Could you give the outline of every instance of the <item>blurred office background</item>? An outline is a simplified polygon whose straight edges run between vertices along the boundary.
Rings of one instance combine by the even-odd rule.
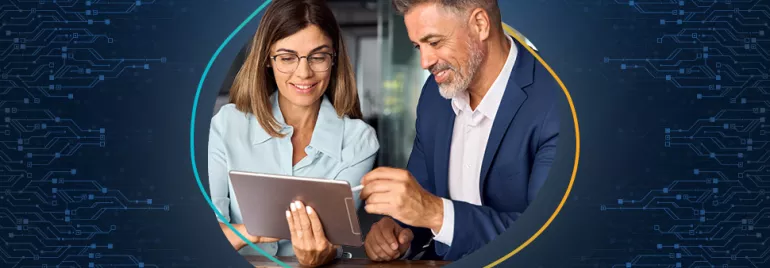
[[[428,72],[420,68],[418,51],[414,49],[408,37],[402,17],[393,10],[390,0],[327,0],[328,4],[332,9],[344,34],[349,55],[356,74],[358,92],[365,121],[377,130],[380,148],[375,166],[387,166],[405,168],[411,149],[415,133],[414,127],[416,106],[422,86],[429,76]],[[216,102],[215,113],[220,107],[228,102],[228,95],[232,80],[240,68],[247,53],[248,44],[242,44],[243,48],[233,63],[223,84]],[[378,220],[381,216],[367,214],[361,206],[359,210],[360,225],[365,235],[371,225]],[[366,258],[363,248],[346,247],[346,251],[351,252],[355,258]]]

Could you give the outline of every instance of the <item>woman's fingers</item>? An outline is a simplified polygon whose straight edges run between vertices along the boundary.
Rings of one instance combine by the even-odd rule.
[[[286,216],[290,232],[292,241],[298,241],[297,233],[294,222],[294,219],[291,212],[288,209],[286,212]]]
[[[300,227],[302,231],[303,239],[308,242],[312,242],[308,245],[313,245],[314,240],[314,236],[309,217],[308,216],[307,211],[303,203],[299,201],[295,201],[295,205],[297,206],[297,215],[299,219]]]
[[[327,240],[324,233],[322,224],[320,221],[320,219],[317,214],[311,207],[307,206],[306,209],[307,214],[309,219],[314,238],[316,242],[322,242],[320,241],[326,242]]]
[[[292,202],[290,205],[291,212],[294,228],[298,241],[295,242],[299,243],[300,241],[298,240],[303,240],[303,230],[301,225],[300,222],[298,210],[296,203],[297,202]],[[295,243],[294,240],[293,243]]]

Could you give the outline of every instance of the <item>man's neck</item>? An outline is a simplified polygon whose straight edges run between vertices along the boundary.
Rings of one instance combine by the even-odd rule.
[[[491,87],[501,72],[509,55],[511,43],[510,42],[503,32],[490,36],[489,42],[487,42],[487,50],[488,52],[475,76],[474,80],[468,89],[470,106],[474,111]]]

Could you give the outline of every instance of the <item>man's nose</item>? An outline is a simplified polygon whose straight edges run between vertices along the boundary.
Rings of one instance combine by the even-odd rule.
[[[421,67],[426,70],[428,70],[431,66],[435,65],[437,61],[437,57],[436,57],[434,52],[427,49],[421,49],[420,51]]]

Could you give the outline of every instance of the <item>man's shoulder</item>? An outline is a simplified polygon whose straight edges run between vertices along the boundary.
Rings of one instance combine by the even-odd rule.
[[[540,99],[554,101],[561,93],[561,88],[553,74],[533,55],[531,51],[525,49],[521,43],[517,43],[521,51],[520,56],[529,59],[516,62],[528,61],[526,62],[532,62],[531,70],[532,74],[532,83],[523,89],[530,98],[535,97],[536,99]],[[521,66],[516,66],[513,68],[520,67]]]

